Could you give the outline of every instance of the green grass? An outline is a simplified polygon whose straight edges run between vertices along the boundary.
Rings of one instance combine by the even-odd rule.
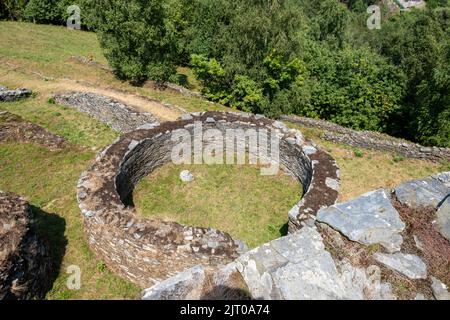
[[[4,103],[0,104],[0,110],[5,110],[18,115],[28,121],[38,124],[52,132],[66,138],[70,143],[82,146],[88,146],[97,149],[111,143],[119,134],[104,124],[100,123],[93,118],[87,115],[70,108],[50,103],[42,99],[35,98],[13,102]]]
[[[348,200],[369,191],[380,188],[393,188],[403,182],[409,180],[425,177],[437,172],[450,170],[450,162],[437,163],[415,159],[408,159],[398,155],[373,150],[363,149],[358,149],[347,145],[330,142],[323,139],[323,131],[319,129],[305,127],[288,123],[289,127],[296,128],[303,132],[306,138],[313,140],[335,158],[340,168],[341,183],[339,200],[343,201]]]
[[[229,108],[197,98],[178,94],[168,90],[164,91],[156,89],[150,84],[139,87],[133,86],[126,82],[116,79],[112,73],[96,67],[81,64],[71,59],[72,55],[90,58],[94,61],[106,66],[107,62],[103,55],[95,34],[91,32],[71,30],[61,26],[38,25],[29,23],[0,21],[0,66],[0,83],[11,87],[24,86],[39,87],[45,94],[52,85],[57,86],[58,79],[69,79],[102,87],[113,87],[131,93],[138,94],[181,107],[190,112],[212,110],[228,110]],[[188,82],[188,87],[200,91],[200,85],[193,76],[192,71],[187,68],[179,68],[179,76],[185,76]]]
[[[250,247],[255,247],[286,234],[286,225],[288,218],[288,211],[299,201],[301,194],[301,185],[285,173],[273,176],[261,176],[260,171],[256,166],[236,165],[179,165],[169,164],[160,168],[143,180],[138,185],[134,193],[134,203],[139,213],[145,217],[176,221],[183,224],[189,225],[215,228],[229,233],[233,238],[243,240]],[[180,172],[185,169],[190,170],[196,179],[189,183],[183,183],[179,177]]]
[[[73,76],[77,73],[82,76],[86,68],[77,68],[76,64],[67,62],[73,56],[78,56],[91,57],[96,61],[106,64],[106,60],[103,55],[95,34],[89,32],[85,32],[74,30],[69,30],[63,26],[37,25],[29,23],[0,21],[0,37],[2,44],[0,47],[0,57],[13,59],[12,63],[26,64],[27,69],[41,73],[50,77],[60,77]]]
[[[210,103],[202,99],[185,96],[169,91],[156,90],[147,84],[142,87],[134,87],[127,83],[116,79],[111,73],[95,66],[84,65],[72,60],[72,56],[91,57],[94,61],[107,65],[94,33],[71,31],[63,27],[14,22],[0,22],[0,84],[12,87],[27,87],[38,93],[35,97],[17,102],[0,104],[0,110],[7,110],[68,139],[72,146],[62,151],[51,152],[44,148],[28,144],[0,143],[0,189],[25,196],[33,206],[38,220],[39,233],[50,242],[56,262],[61,260],[61,269],[58,273],[52,289],[47,295],[47,299],[137,299],[140,289],[112,274],[90,250],[84,236],[82,220],[76,201],[76,183],[81,173],[86,170],[94,157],[94,151],[111,143],[119,135],[106,126],[75,110],[59,106],[49,101],[50,94],[62,90],[72,90],[72,86],[79,83],[98,88],[110,87],[145,96],[180,106],[189,111],[212,110],[230,110],[220,105]],[[177,177],[182,168],[165,166],[140,183],[135,193],[135,202],[142,215],[172,219],[192,225],[214,227],[225,231],[253,246],[277,237],[284,231],[288,211],[299,198],[299,184],[286,177],[262,177],[256,168],[230,166],[184,166],[195,174],[196,180],[188,185],[182,184]],[[449,163],[437,164],[425,161],[406,159],[395,155],[363,149],[356,155],[353,148],[321,140],[321,131],[301,128],[306,135],[312,138],[335,157],[341,169],[341,201],[380,187],[392,187],[406,180],[426,176],[439,171],[450,170]],[[71,265],[79,265],[82,271],[82,286],[80,290],[68,290],[66,268]],[[189,69],[179,69],[194,90],[201,89]]]
[[[26,144],[2,143],[0,147],[0,189],[24,195],[33,207],[38,220],[39,234],[50,242],[53,259],[57,261],[62,259],[61,269],[57,276],[52,289],[47,295],[47,299],[91,299],[110,298],[121,299],[138,297],[139,289],[133,285],[115,276],[107,270],[99,270],[96,266],[100,263],[89,249],[84,238],[82,219],[76,200],[76,184],[81,172],[86,169],[94,155],[91,151],[84,151],[69,149],[56,152],[51,152],[44,148],[38,146]],[[67,277],[66,268],[71,265],[80,266],[82,273],[81,277],[82,285],[80,290],[69,290],[66,285]]]

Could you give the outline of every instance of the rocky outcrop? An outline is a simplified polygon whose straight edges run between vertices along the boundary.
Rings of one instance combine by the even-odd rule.
[[[27,202],[18,196],[0,191],[0,300],[5,299],[24,299],[43,298],[46,292],[49,288],[49,275],[51,268],[50,258],[48,247],[41,242],[37,236],[34,229],[31,210]]]
[[[202,296],[202,291],[205,279],[206,279],[205,269],[201,266],[197,265],[167,280],[148,289],[144,290],[142,298],[144,300],[199,300]]]
[[[245,247],[241,242],[218,230],[181,225],[177,223],[142,219],[136,216],[134,209],[123,205],[131,198],[133,189],[139,180],[160,166],[171,161],[172,152],[179,141],[173,138],[173,134],[188,134],[190,142],[198,140],[204,144],[201,152],[213,146],[215,142],[208,138],[207,132],[220,133],[226,143],[231,144],[234,150],[241,148],[253,157],[259,157],[262,149],[267,156],[271,152],[269,144],[263,145],[261,140],[257,140],[259,148],[249,148],[245,134],[241,137],[227,135],[228,130],[269,130],[280,139],[278,166],[300,182],[305,193],[295,215],[290,213],[289,219],[297,225],[302,225],[298,218],[303,213],[313,216],[318,208],[333,204],[337,200],[338,169],[333,159],[320,149],[304,141],[300,132],[288,129],[282,124],[257,115],[230,113],[208,112],[185,115],[182,120],[166,123],[151,129],[140,129],[126,134],[98,155],[94,164],[80,179],[78,185],[78,196],[79,206],[84,218],[85,229],[90,246],[110,268],[120,275],[145,288],[158,283],[178,273],[200,264],[215,269],[232,261],[240,255]],[[195,125],[201,123],[201,129]]]
[[[31,96],[32,92],[31,90],[23,88],[21,88],[13,90],[9,90],[5,87],[0,87],[0,102],[9,102],[14,101]]]
[[[423,159],[438,162],[444,160],[450,160],[450,148],[428,147],[423,146],[405,140],[396,138],[383,134],[370,131],[359,131],[346,128],[328,121],[308,118],[291,115],[283,115],[280,119],[285,121],[302,125],[307,127],[318,128],[324,131],[323,137],[325,140],[348,145],[355,147],[385,151],[403,156],[409,158]]]
[[[331,206],[320,210],[317,215],[317,221],[326,223],[343,234],[351,240],[359,242],[367,245],[380,244],[390,252],[399,251],[403,240],[400,234],[404,229],[405,225],[401,220],[398,213],[391,203],[389,195],[382,188],[365,194],[358,198],[344,203]]]
[[[436,300],[450,300],[450,292],[448,291],[448,287],[438,279],[434,277],[431,277],[432,281],[432,286],[433,294]]]
[[[450,242],[440,239],[426,239],[419,249],[415,248],[414,237],[406,232],[405,225],[410,229],[416,222],[408,219],[415,219],[414,215],[423,213],[423,203],[411,202],[413,209],[406,215],[402,206],[384,190],[380,189],[363,195],[356,199],[319,210],[315,221],[310,221],[299,230],[287,236],[272,241],[245,253],[239,257],[231,264],[241,275],[253,299],[305,299],[309,300],[336,299],[406,299],[424,300],[428,299],[449,300],[450,296],[447,285],[436,277],[448,282],[448,269],[450,256],[444,254],[450,250]],[[436,182],[433,186],[433,190],[445,190],[449,182],[450,172],[438,174],[423,180]],[[440,248],[435,248],[443,257],[436,261],[436,256],[427,252],[432,244],[438,244]],[[432,222],[422,218],[421,223],[431,224],[423,227],[425,231],[433,228]],[[403,185],[410,186],[417,193],[417,182],[408,182]],[[163,288],[172,282],[168,280],[159,284],[157,288]],[[170,294],[164,298],[179,298]],[[423,184],[427,190],[429,184]],[[445,197],[442,193],[439,197]],[[397,251],[391,253],[385,251]]]
[[[450,194],[450,178],[446,172],[426,178],[410,181],[403,183],[395,188],[395,194],[398,200],[402,203],[412,207],[427,207],[429,206],[437,208],[442,201]]]
[[[271,300],[277,299],[296,300],[351,299],[393,299],[391,285],[382,282],[376,284],[370,277],[370,271],[363,268],[354,267],[347,261],[335,262],[331,255],[325,248],[322,237],[315,227],[306,226],[299,231],[293,234],[273,241],[246,253],[237,259],[231,266],[241,274],[244,281],[252,298]],[[199,288],[193,285],[192,275],[183,274],[173,279],[167,280],[145,291],[143,298],[148,298],[149,294],[157,292],[158,297],[162,295],[170,299],[178,299],[181,295],[172,293],[176,282],[179,290],[183,292],[194,286],[193,292],[198,292]],[[192,296],[184,294],[182,300]],[[224,272],[220,268],[217,273]],[[190,280],[178,281],[186,278]]]
[[[409,254],[405,254],[398,252],[394,254],[390,254],[376,253],[374,256],[375,260],[391,269],[401,273],[411,279],[427,279],[427,269],[426,265],[418,256]]]
[[[120,102],[107,97],[92,93],[76,92],[71,92],[67,93],[54,95],[55,102],[61,105],[72,107],[93,117],[99,121],[108,125],[113,129],[122,133],[130,132],[139,128],[148,129],[158,125],[159,123],[155,117],[149,113],[138,112],[135,109]]]

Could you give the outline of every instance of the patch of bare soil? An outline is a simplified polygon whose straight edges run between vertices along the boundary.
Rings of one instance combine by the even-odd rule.
[[[62,149],[68,145],[68,143],[65,138],[59,136],[49,132],[43,128],[35,124],[28,122],[16,115],[6,112],[0,112],[0,142],[9,142],[34,143],[48,148],[51,150],[58,150]]]

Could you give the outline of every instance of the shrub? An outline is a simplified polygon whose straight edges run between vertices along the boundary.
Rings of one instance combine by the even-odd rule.
[[[20,20],[23,16],[23,13],[27,4],[28,0],[4,0],[0,1],[0,19]]]
[[[59,0],[30,0],[27,5],[24,11],[24,18],[30,21],[37,23],[48,23],[55,24],[61,22],[61,17],[58,4]]]
[[[97,33],[106,58],[114,71],[120,78],[128,79],[135,83],[140,83],[148,79],[164,82],[175,72],[174,60],[176,51],[175,40],[166,26],[166,14],[162,2],[158,0],[101,0],[94,3],[98,16]]]

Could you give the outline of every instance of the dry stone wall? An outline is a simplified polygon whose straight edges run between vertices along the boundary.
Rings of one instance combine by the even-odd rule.
[[[148,113],[139,112],[131,107],[120,102],[98,94],[81,92],[67,92],[69,93],[58,94],[54,96],[56,103],[66,106],[72,107],[80,111],[88,114],[95,118],[99,121],[108,125],[113,129],[122,133],[129,132],[143,126],[147,128],[160,124],[152,114]]]
[[[0,191],[0,300],[6,299],[10,300],[23,299],[43,298],[45,293],[48,289],[49,279],[51,264],[48,247],[39,240],[34,230],[30,207],[25,200],[13,194]]]
[[[195,138],[199,133],[194,130],[196,123],[202,123],[201,137],[205,148],[218,142],[212,141],[202,135],[208,129],[215,129],[226,135],[227,129],[268,129],[276,133],[280,138],[280,166],[302,184],[305,193],[302,200],[288,213],[292,231],[300,227],[304,218],[310,218],[318,209],[335,203],[338,195],[337,189],[339,182],[337,164],[327,154],[304,140],[300,132],[286,128],[282,123],[273,121],[257,115],[230,113],[208,112],[184,115],[179,121],[164,123],[150,129],[140,129],[126,134],[99,154],[91,168],[83,174],[78,183],[78,196],[79,206],[83,215],[86,234],[91,247],[109,267],[117,273],[144,288],[148,287],[196,265],[203,265],[210,270],[234,260],[245,251],[245,246],[224,232],[212,229],[181,225],[177,223],[143,219],[138,217],[133,208],[124,204],[131,198],[133,189],[140,179],[171,160],[171,152],[176,142],[172,140],[172,134],[178,130],[186,130]],[[235,147],[244,142],[236,138]],[[246,152],[252,153],[252,148],[246,148]]]
[[[0,102],[9,102],[18,100],[24,98],[29,97],[32,93],[32,91],[28,89],[22,88],[11,90],[7,89],[6,87],[0,86]]]
[[[324,139],[330,141],[356,147],[372,149],[389,152],[409,158],[423,159],[438,162],[443,160],[450,161],[450,148],[427,147],[404,140],[378,133],[369,131],[358,131],[343,127],[327,121],[308,118],[290,115],[283,115],[281,120],[302,125],[307,127],[318,128],[324,130]]]
[[[299,231],[267,243],[244,254],[231,263],[217,270],[216,274],[226,286],[232,286],[228,280],[231,275],[240,274],[251,298],[271,300],[340,300],[344,299],[357,300],[427,299],[450,300],[448,268],[450,264],[450,238],[447,233],[450,219],[450,211],[445,203],[450,196],[450,172],[443,172],[424,179],[405,182],[390,192],[383,189],[376,190],[344,203],[336,204],[319,210],[314,222],[306,224]],[[196,266],[178,275],[143,291],[142,299],[202,299],[201,288],[208,284],[202,266]],[[413,224],[418,215],[424,215],[427,207],[443,221],[443,225],[432,218],[415,229],[406,231],[406,226]],[[423,224],[429,224],[426,235],[429,239],[420,239],[424,247],[411,243],[411,239],[423,234]],[[411,215],[400,214],[396,201],[406,205]],[[441,235],[432,235],[436,229]]]

